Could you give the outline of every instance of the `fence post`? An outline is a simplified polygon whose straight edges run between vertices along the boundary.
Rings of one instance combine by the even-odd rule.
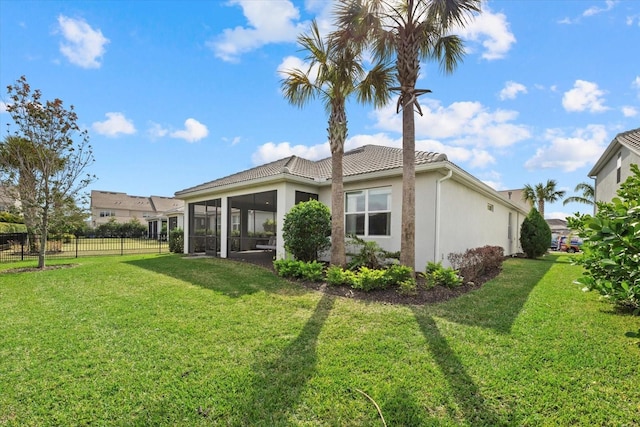
[[[121,257],[124,253],[124,237],[121,236]]]

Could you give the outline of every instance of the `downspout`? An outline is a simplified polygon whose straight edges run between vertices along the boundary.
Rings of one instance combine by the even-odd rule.
[[[433,262],[438,262],[438,255],[440,251],[440,234],[441,212],[441,183],[451,178],[453,173],[452,169],[446,168],[448,172],[445,176],[441,178],[436,181],[436,189],[435,212],[435,217],[434,250],[434,258]]]

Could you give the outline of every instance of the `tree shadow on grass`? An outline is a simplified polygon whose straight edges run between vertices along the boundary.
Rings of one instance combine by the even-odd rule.
[[[531,292],[542,278],[558,259],[557,255],[548,255],[541,259],[515,259],[509,260],[498,277],[484,284],[482,288],[445,303],[433,307],[432,313],[453,322],[492,329],[499,333],[506,334],[510,332],[513,325],[524,306]]]
[[[244,425],[263,425],[267,426],[288,425],[288,419],[290,412],[296,405],[308,382],[316,372],[317,356],[316,348],[319,335],[332,309],[335,297],[325,294],[318,303],[313,313],[304,326],[297,337],[285,348],[280,357],[274,360],[257,360],[253,367],[254,375],[254,381],[251,389],[253,393],[244,400],[244,406],[238,409]]]
[[[170,277],[235,298],[263,291],[267,292],[297,294],[305,293],[304,289],[291,286],[276,276],[271,270],[246,262],[227,259],[178,257],[169,255],[165,256],[131,260],[125,263]]]
[[[466,421],[468,425],[479,426],[506,426],[509,422],[502,421],[498,416],[487,404],[478,387],[467,372],[461,361],[441,333],[432,317],[418,308],[413,308],[414,315],[426,340],[432,355],[450,386],[460,412]],[[450,410],[451,419],[458,419],[460,415]]]

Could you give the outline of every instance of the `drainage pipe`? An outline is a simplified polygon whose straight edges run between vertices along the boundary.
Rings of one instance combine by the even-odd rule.
[[[453,173],[453,169],[445,168],[449,171],[445,176],[441,178],[436,181],[436,189],[435,212],[435,217],[434,250],[434,258],[433,262],[439,262],[438,258],[440,250],[440,238],[441,208],[441,187],[443,182],[451,178]]]

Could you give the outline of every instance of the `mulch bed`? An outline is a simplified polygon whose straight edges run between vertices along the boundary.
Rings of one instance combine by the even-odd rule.
[[[5,273],[15,273],[32,272],[52,270],[67,268],[71,268],[76,266],[79,264],[61,264],[57,265],[53,265],[49,266],[46,264],[44,268],[32,267],[28,267],[9,269],[1,271],[0,270],[0,274]]]
[[[321,282],[312,282],[300,280],[292,280],[296,283],[308,289],[324,293],[330,295],[386,304],[403,305],[420,305],[437,303],[446,301],[482,287],[484,283],[494,278],[499,274],[501,270],[497,269],[487,273],[472,283],[465,284],[455,288],[450,288],[439,286],[431,288],[426,288],[424,277],[419,276],[417,280],[418,284],[417,291],[414,295],[403,295],[397,292],[396,288],[378,290],[374,290],[367,292],[360,290],[353,289],[347,286],[334,286]],[[237,261],[246,262],[261,266],[275,272],[273,266],[272,262],[263,260],[241,259],[237,259]]]

